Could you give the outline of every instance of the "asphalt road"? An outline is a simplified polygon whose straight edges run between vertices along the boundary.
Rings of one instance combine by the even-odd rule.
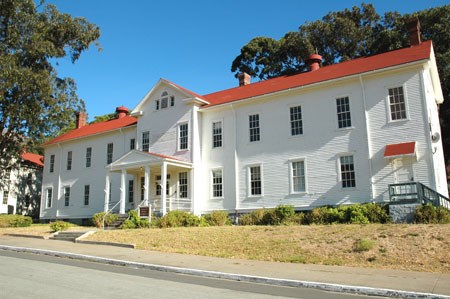
[[[292,288],[206,278],[156,271],[96,263],[32,254],[0,251],[0,298],[61,298],[66,299],[75,298],[79,299],[84,298],[180,298],[184,299],[201,298],[296,298],[325,299],[329,298],[340,299],[377,298],[372,297],[335,293],[305,288]]]

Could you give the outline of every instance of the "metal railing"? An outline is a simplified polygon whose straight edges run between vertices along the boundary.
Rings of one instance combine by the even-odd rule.
[[[114,208],[118,207],[116,206],[120,204],[120,201],[118,201],[111,209],[107,210],[103,216],[102,221],[102,227],[104,231],[105,227],[105,222],[106,216],[114,210]]]
[[[442,206],[450,210],[450,200],[446,197],[434,190],[421,183],[417,182],[408,182],[406,183],[391,184],[388,186],[389,190],[390,202],[412,203],[424,203],[422,204],[430,203],[436,206]]]

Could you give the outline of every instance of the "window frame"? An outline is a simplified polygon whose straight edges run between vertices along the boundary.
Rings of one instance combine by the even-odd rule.
[[[111,164],[113,160],[114,147],[114,143],[108,143],[107,146],[106,159],[107,157],[107,165]]]
[[[261,142],[261,120],[260,113],[250,113],[252,114],[248,114],[248,141],[251,143],[256,143]],[[257,121],[257,126],[253,126],[252,128],[252,123],[256,122]],[[254,117],[257,116],[257,120],[256,121],[251,119]],[[257,136],[257,139],[253,139],[253,136]]]
[[[90,168],[92,164],[92,147],[87,147],[86,150],[86,161],[85,166],[86,168]]]
[[[47,188],[46,189],[46,207],[47,209],[52,208],[53,194],[53,187],[49,187]]]
[[[263,197],[264,195],[263,173],[263,165],[261,164],[255,164],[251,165],[247,165],[247,189],[248,197]],[[259,169],[260,194],[255,194],[253,193],[252,184],[252,168],[256,168],[257,166]]]
[[[71,171],[72,169],[73,153],[72,151],[68,151],[67,153],[66,168],[67,171]]]
[[[386,100],[387,118],[389,123],[393,123],[400,122],[408,121],[410,118],[408,106],[408,99],[406,85],[404,84],[396,84],[398,85],[393,85],[386,87]],[[401,88],[403,92],[403,101],[405,117],[403,118],[397,119],[393,119],[392,117],[391,102],[390,90],[395,89],[399,89],[397,88]]]
[[[178,189],[179,198],[189,198],[189,185],[188,176],[189,178],[188,172],[179,172],[178,175]],[[182,178],[182,175],[185,175],[185,178]],[[186,182],[182,184],[182,180]]]
[[[182,123],[178,124],[177,133],[177,137],[178,142],[177,143],[177,147],[178,151],[185,151],[189,150],[189,123],[187,122]],[[182,127],[186,127],[186,136],[181,136],[182,132]],[[183,148],[182,146],[183,144]]]
[[[212,168],[210,172],[210,178],[211,198],[216,199],[223,199],[224,197],[224,184],[223,167],[218,167],[220,168]],[[220,172],[220,182],[216,182],[215,179],[219,179],[215,177],[215,172]],[[216,192],[220,192],[220,196],[216,196]],[[215,188],[217,187],[221,187],[219,189]]]
[[[134,150],[136,149],[136,138],[130,138],[129,149],[131,150],[129,151]]]
[[[341,189],[347,190],[356,189],[357,187],[356,176],[355,157],[354,153],[343,153],[338,156],[338,160],[339,180]],[[352,162],[353,163],[348,165],[352,165],[352,169],[350,170],[343,170],[343,161],[342,163],[343,158],[347,158],[351,156]],[[349,173],[352,177],[348,178],[347,177]],[[348,185],[349,183],[350,181],[350,185]]]
[[[51,154],[53,155],[50,155],[49,173],[53,173],[54,172],[55,160],[55,154]]]
[[[84,185],[84,206],[89,206],[90,202],[90,185]]]
[[[301,136],[304,134],[303,125],[303,111],[302,106],[304,105],[298,104],[294,105],[290,105],[289,108],[289,114],[290,132],[290,136],[293,137],[297,136]],[[296,108],[300,108],[300,114],[299,112],[300,118],[298,119],[294,119],[293,121],[293,112],[292,110]],[[298,123],[300,124],[300,127],[294,127],[294,124]],[[300,130],[300,132],[296,134],[292,134],[294,133],[294,130]]]
[[[211,123],[212,141],[212,148],[219,148],[223,147],[223,121],[221,120],[217,120],[219,121],[214,121]],[[214,124],[220,124],[220,132],[217,132],[214,126],[216,125]]]
[[[134,201],[134,179],[129,179],[128,182],[128,193],[127,191],[128,201],[129,203],[133,203]],[[145,180],[145,178],[143,179]],[[145,183],[145,181],[143,182]]]
[[[64,207],[69,207],[70,203],[71,187],[69,186],[64,186],[63,189],[64,203]]]
[[[163,91],[161,95],[159,100],[160,102],[160,110],[169,108],[169,95],[167,91]]]
[[[8,204],[9,194],[9,190],[3,190],[2,199],[2,203],[3,205],[7,205]]]
[[[351,128],[353,128],[352,119],[351,115],[352,115],[351,111],[350,96],[348,95],[343,95],[335,98],[337,127],[338,130],[343,130]],[[342,100],[346,100],[347,102],[348,103],[344,104],[344,108],[348,106],[348,110],[344,111],[342,110],[343,105],[340,103],[338,103]],[[348,116],[348,120],[347,118],[341,120],[339,115],[343,115]],[[338,110],[341,108],[341,111]]]
[[[147,152],[149,152],[150,146],[150,132],[148,131],[143,131],[141,134],[141,145],[142,151]]]
[[[289,160],[289,170],[290,190],[290,194],[303,194],[307,193],[308,188],[307,187],[307,173],[306,158],[299,158],[297,159]],[[303,164],[303,176],[294,176],[294,163],[299,163],[302,162]],[[298,177],[303,177],[303,180],[304,190],[300,191],[296,191],[295,188],[295,184],[294,179]]]

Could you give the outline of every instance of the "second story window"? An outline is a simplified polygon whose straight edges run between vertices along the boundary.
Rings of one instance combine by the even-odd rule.
[[[291,136],[299,135],[303,134],[302,117],[302,111],[301,106],[297,106],[293,107],[290,107],[290,116],[291,132]]]
[[[218,122],[213,122],[212,125],[212,130],[213,144],[213,148],[220,147],[222,147],[222,122],[220,121]]]
[[[86,167],[91,167],[91,161],[92,153],[92,149],[93,148],[90,147],[86,148]]]
[[[142,132],[142,151],[148,152],[149,150],[149,131],[144,131],[146,132]]]
[[[56,155],[51,155],[50,157],[50,161],[49,172],[52,173],[54,172],[55,156]]]
[[[134,150],[135,148],[136,141],[135,138],[131,138],[133,139],[130,139],[130,150]]]
[[[249,115],[249,132],[250,142],[260,141],[260,129],[259,118],[259,114],[255,114],[253,115]]]
[[[188,125],[187,123],[185,124],[181,124],[179,127],[178,134],[179,140],[178,145],[179,143],[179,150],[187,150],[188,148]]]
[[[402,120],[407,118],[406,107],[405,98],[403,88],[402,86],[398,87],[388,89],[389,96],[389,100],[390,120],[393,121],[398,120]]]
[[[347,97],[341,97],[343,98],[338,98],[336,99],[336,103],[338,122],[338,128],[347,128],[352,126],[351,121],[350,109],[349,98]]]
[[[67,170],[71,170],[72,168],[72,151],[69,151],[67,154],[67,164],[66,166]]]
[[[107,164],[108,164],[112,163],[113,159],[113,143],[108,143],[107,146]]]

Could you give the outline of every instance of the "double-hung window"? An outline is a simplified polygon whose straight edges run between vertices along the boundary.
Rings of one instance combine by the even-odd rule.
[[[355,173],[354,160],[353,155],[348,155],[344,156],[340,156],[340,164],[341,178],[342,188],[352,188],[356,187],[356,179]]]
[[[262,195],[262,183],[261,166],[253,166],[249,167],[249,180],[250,196],[257,196]]]
[[[391,121],[407,119],[406,105],[404,93],[403,88],[401,85],[400,87],[396,87],[388,89],[389,97],[389,105],[390,119]]]
[[[50,161],[49,172],[52,173],[54,172],[55,159],[55,155],[51,155],[50,157]]]
[[[188,148],[188,124],[187,123],[179,125],[178,134],[178,135],[179,143],[178,141],[179,150],[187,150]]]
[[[131,138],[130,141],[130,150],[134,150],[136,145],[136,141],[135,138]]]
[[[252,114],[254,115],[249,115],[249,138],[250,142],[253,142],[260,141],[260,129],[259,114]]]
[[[149,135],[149,131],[144,131],[146,132],[142,132],[142,151],[148,152],[149,150],[149,142],[150,144]]]
[[[90,199],[90,185],[85,185],[84,188],[84,205],[87,206],[89,205]]]
[[[89,147],[87,148],[86,149],[86,168],[91,167],[92,150],[92,149],[93,148]]]
[[[179,197],[182,198],[187,198],[188,196],[188,173],[186,172],[180,172],[179,175]]]
[[[134,201],[134,180],[129,180],[128,183],[128,202],[131,203]],[[144,182],[145,184],[145,181]]]
[[[347,128],[352,126],[351,121],[350,109],[349,98],[347,97],[341,97],[343,98],[338,98],[336,99],[336,103],[338,122],[338,128]]]
[[[161,109],[164,109],[168,107],[168,103],[169,97],[168,99],[168,94],[167,92],[163,92],[161,96]]]
[[[9,191],[5,190],[3,192],[3,203],[4,205],[8,204]]]
[[[295,193],[305,192],[306,190],[305,168],[305,164],[303,160],[301,161],[295,161],[291,162],[291,172],[292,188],[292,192]]]
[[[220,121],[216,122],[213,122],[212,125],[212,130],[213,144],[213,148],[222,147],[222,122]]]
[[[113,143],[108,143],[107,146],[107,164],[108,164],[112,163],[113,159]]]
[[[215,169],[211,171],[212,177],[212,197],[216,198],[220,198],[223,197],[223,174],[222,169]]]
[[[69,151],[67,154],[67,166],[66,164],[67,170],[71,170],[72,166],[72,151]]]
[[[291,136],[301,135],[303,134],[302,117],[302,111],[301,106],[297,106],[293,107],[290,107],[290,116],[291,132]]]
[[[70,202],[70,186],[66,186],[65,188],[64,186],[64,204],[66,207],[69,206]]]
[[[51,188],[47,188],[47,202],[46,206],[47,208],[51,208],[52,206],[52,193],[53,189]]]

